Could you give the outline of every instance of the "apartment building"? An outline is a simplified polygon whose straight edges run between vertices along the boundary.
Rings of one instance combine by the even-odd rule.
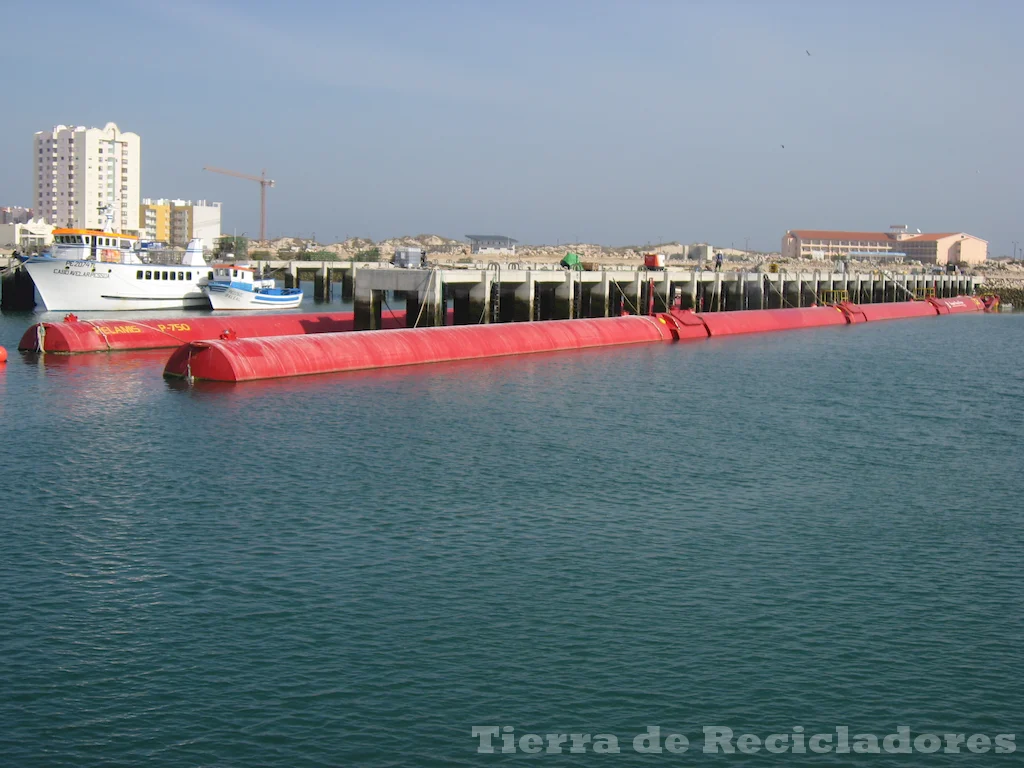
[[[142,238],[166,242],[173,247],[185,247],[192,238],[202,238],[205,246],[212,247],[217,238],[221,236],[221,202],[196,201],[176,199],[147,199],[139,205],[139,220],[142,225]]]
[[[109,221],[115,230],[135,233],[139,232],[140,170],[140,137],[135,133],[121,132],[115,123],[107,123],[104,128],[56,126],[50,131],[35,132],[33,147],[33,208],[38,216],[57,227],[103,228]]]

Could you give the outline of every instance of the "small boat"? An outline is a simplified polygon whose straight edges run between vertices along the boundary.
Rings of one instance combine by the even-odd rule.
[[[225,264],[214,264],[213,269],[213,278],[205,283],[202,288],[214,310],[287,309],[292,309],[299,306],[303,298],[303,290],[296,288],[277,288],[272,278],[259,278],[252,267],[247,265]]]

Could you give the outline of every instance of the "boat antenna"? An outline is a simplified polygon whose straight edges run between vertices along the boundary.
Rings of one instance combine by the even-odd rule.
[[[113,231],[114,212],[113,207],[110,203],[100,204],[97,208],[98,213],[102,215],[105,219],[104,231]]]

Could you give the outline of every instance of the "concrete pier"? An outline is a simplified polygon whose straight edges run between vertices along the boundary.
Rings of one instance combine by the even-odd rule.
[[[846,300],[862,303],[889,302],[973,294],[981,278],[958,274],[892,274],[882,271],[861,273],[829,272],[716,272],[674,268],[659,270],[613,268],[596,271],[575,271],[560,269],[527,269],[520,266],[491,266],[485,269],[403,269],[380,265],[361,265],[353,280],[358,328],[370,327],[382,294],[398,291],[406,293],[410,324],[422,326],[443,324],[445,306],[451,298],[457,324],[468,324],[641,314],[677,307],[707,312],[814,306]]]

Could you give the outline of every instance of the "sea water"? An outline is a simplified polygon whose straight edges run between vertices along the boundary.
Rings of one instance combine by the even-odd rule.
[[[1024,740],[1024,597],[1021,466],[1024,462],[1024,315],[951,316],[676,344],[663,344],[234,385],[184,387],[160,376],[168,352],[37,357],[13,351],[32,315],[0,316],[0,342],[12,355],[0,374],[0,764],[7,766],[209,766],[488,765],[526,759],[561,765],[703,764],[962,765],[975,735],[995,763],[1014,764],[1005,735]],[[843,730],[877,738],[877,754],[835,754]],[[902,725],[916,756],[892,754],[882,746],[903,749]]]

